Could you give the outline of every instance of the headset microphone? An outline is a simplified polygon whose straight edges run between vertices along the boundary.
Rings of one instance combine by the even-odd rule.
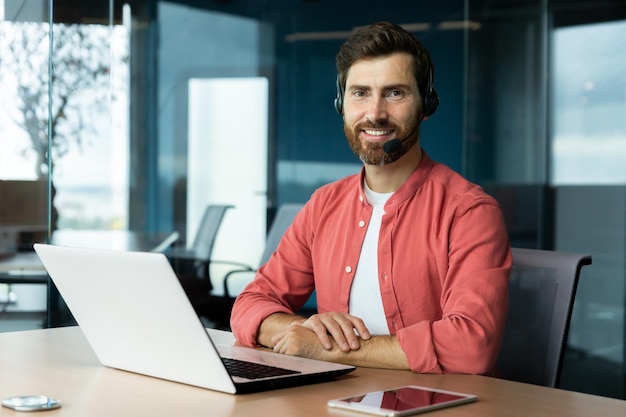
[[[418,129],[424,117],[421,117],[415,128],[410,131],[408,135],[407,135],[402,139],[395,138],[388,141],[383,144],[382,148],[385,153],[389,154],[393,153],[397,151],[401,148],[403,142],[410,138]]]
[[[408,138],[402,139],[402,140],[395,138],[384,143],[382,147],[384,152],[387,154],[390,154],[395,152],[401,148],[402,142]]]

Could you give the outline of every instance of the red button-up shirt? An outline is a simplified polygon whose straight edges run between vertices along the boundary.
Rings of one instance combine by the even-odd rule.
[[[424,153],[418,168],[387,201],[380,231],[378,247],[378,277],[385,314],[390,333],[396,335],[413,371],[424,373],[491,373],[500,346],[508,307],[508,283],[511,264],[510,246],[499,205],[478,186],[469,182],[449,168],[432,160]],[[350,290],[372,209],[363,194],[363,170],[360,175],[353,175],[318,189],[294,220],[269,261],[260,268],[255,278],[239,296],[232,311],[231,325],[238,342],[255,347],[257,331],[263,319],[275,312],[292,313],[302,307],[315,287],[318,312],[348,312]]]

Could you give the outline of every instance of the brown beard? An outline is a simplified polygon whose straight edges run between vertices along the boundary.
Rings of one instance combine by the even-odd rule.
[[[401,158],[417,141],[419,131],[419,127],[412,127],[408,132],[400,131],[396,126],[384,124],[360,124],[351,129],[344,122],[344,131],[350,147],[354,154],[366,165],[376,165],[380,166],[394,162]],[[383,143],[366,142],[362,143],[359,137],[360,132],[365,128],[382,129],[395,129],[398,134],[397,137],[402,139],[402,146],[393,152],[387,154],[383,149]]]

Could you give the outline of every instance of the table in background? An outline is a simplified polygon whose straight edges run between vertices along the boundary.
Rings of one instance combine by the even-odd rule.
[[[24,276],[25,280],[29,276],[47,275],[44,268],[35,252],[16,252],[18,253],[3,256],[0,260],[0,273],[7,277],[9,281],[11,276]]]
[[[51,242],[56,245],[103,249],[134,251],[151,251],[170,235],[159,233],[152,233],[123,230],[60,230],[53,232]]]
[[[52,235],[51,243],[56,245],[131,251],[152,251],[171,235],[160,233],[150,233],[122,230],[57,230]],[[0,284],[7,284],[20,286],[26,284],[49,285],[49,277],[36,253],[32,251],[22,251],[11,254],[4,254],[0,259]],[[43,293],[41,301],[36,302],[37,306],[36,310],[41,316],[41,321],[53,326],[61,326],[76,323],[55,288],[54,285],[47,293]],[[18,320],[26,316],[30,317],[33,313],[31,305],[26,312],[21,305],[22,297],[14,286],[12,291],[17,295],[17,301],[7,304],[7,312],[0,319],[9,320],[7,319]]]
[[[626,416],[626,401],[472,375],[426,375],[400,371],[360,368],[354,372],[330,382],[245,395],[231,395],[108,368],[101,366],[78,327],[68,327],[0,334],[0,397],[23,395],[46,395],[60,399],[64,403],[60,409],[45,412],[46,416],[134,417],[185,416],[245,416],[266,417],[289,416],[352,416],[357,417],[365,414],[344,412],[327,408],[326,401],[333,398],[411,384],[477,394],[478,402],[433,412],[437,417],[458,416],[557,416],[580,417]],[[15,416],[21,414],[5,408],[0,408],[0,416]]]
[[[121,230],[60,230],[53,233],[51,243],[56,245],[117,250],[136,251],[150,251],[159,245],[168,235],[160,233],[149,233]],[[45,270],[34,250],[12,254],[4,254],[0,260],[0,273],[9,280],[9,275],[17,276],[15,283],[28,283],[29,276],[45,275]],[[19,280],[21,274],[23,279]]]
[[[0,308],[0,332],[29,328],[29,329],[46,327],[48,321],[49,301],[49,293],[48,289],[49,279],[48,275],[36,254],[32,252],[20,252],[10,256],[3,256],[0,260]]]

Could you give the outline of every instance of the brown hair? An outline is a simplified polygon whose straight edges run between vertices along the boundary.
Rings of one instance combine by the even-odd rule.
[[[387,22],[380,22],[356,30],[341,47],[336,57],[338,76],[337,80],[339,92],[342,96],[345,90],[347,74],[351,66],[357,61],[363,59],[387,56],[399,52],[407,53],[413,57],[413,74],[422,97],[427,97],[429,82],[432,83],[432,65],[428,51],[416,37],[398,25]]]

